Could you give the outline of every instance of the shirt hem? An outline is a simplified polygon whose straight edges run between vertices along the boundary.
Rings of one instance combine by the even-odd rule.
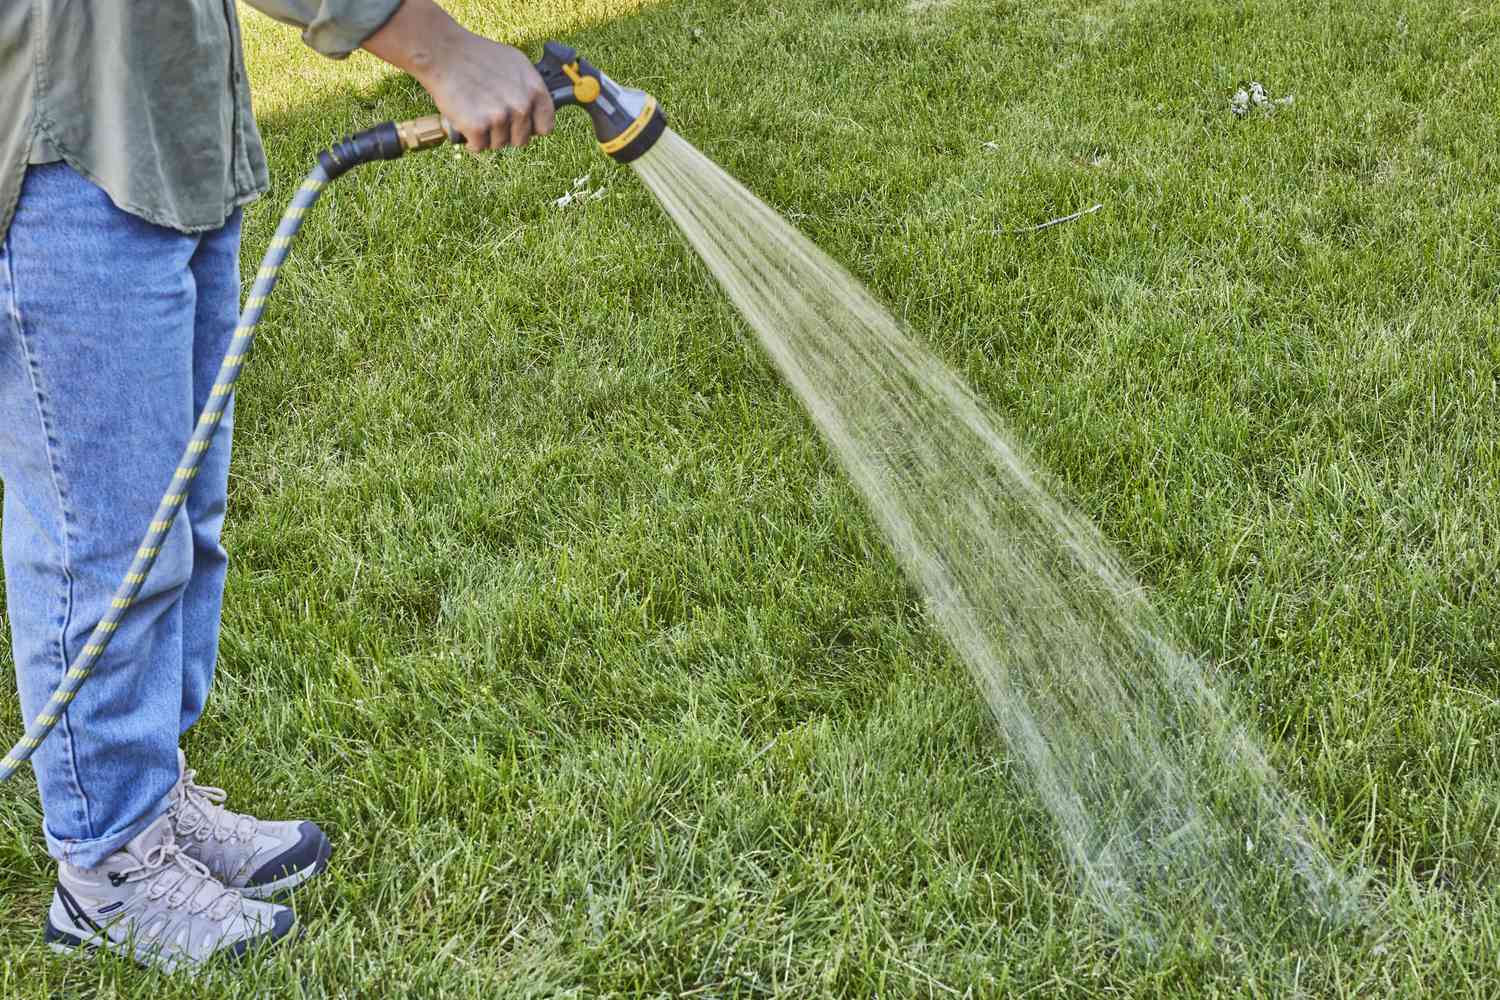
[[[118,209],[152,224],[184,233],[193,234],[212,231],[223,227],[236,210],[254,201],[269,189],[269,184],[256,184],[250,188],[236,191],[231,202],[217,219],[201,222],[189,222],[159,209],[135,204],[121,197],[103,180],[86,167],[78,156],[70,151],[46,126],[38,116],[34,131],[42,133],[63,162],[106,194]],[[32,142],[28,139],[28,157]]]
[[[24,131],[25,136],[17,165],[16,178],[11,191],[5,202],[0,204],[0,246],[4,245],[8,239],[8,231],[18,206],[33,143],[34,133],[29,121]],[[8,172],[9,167],[0,167]]]

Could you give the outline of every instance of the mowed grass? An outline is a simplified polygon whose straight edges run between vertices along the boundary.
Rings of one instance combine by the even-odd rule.
[[[1490,996],[1500,992],[1500,905],[1495,892],[1500,763],[1500,261],[1496,232],[1500,14],[1479,3],[933,2],[827,0],[526,3],[471,0],[454,5],[467,23],[537,53],[543,37],[564,36],[617,78],[657,93],[678,127],[864,280],[932,347],[965,373],[1139,570],[1347,858],[1376,876],[1369,930],[1256,950],[1226,939],[1142,954],[1082,905],[1049,828],[962,668],[926,622],[866,514],[744,328],[634,177],[597,156],[581,114],[527,151],[480,159],[446,150],[362,170],[329,191],[293,254],[240,392],[229,545],[234,558],[217,695],[186,749],[242,809],[316,818],[336,840],[335,866],[296,902],[308,935],[294,949],[194,982],[45,954],[39,926],[52,881],[30,780],[0,789],[0,993],[25,997],[736,996]],[[317,150],[348,129],[430,110],[419,88],[363,56],[335,65],[304,51],[291,31],[249,14],[245,32],[275,187],[247,216],[244,269],[251,272],[287,198]],[[1240,119],[1229,98],[1252,79],[1294,105]],[[561,211],[551,204],[586,173],[606,197]],[[1098,213],[1032,234],[1013,231],[1098,203]],[[6,690],[5,732],[19,733],[19,708]]]

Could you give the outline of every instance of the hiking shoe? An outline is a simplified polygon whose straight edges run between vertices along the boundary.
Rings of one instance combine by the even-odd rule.
[[[227,796],[222,789],[196,784],[196,771],[187,768],[185,756],[179,751],[180,778],[169,796],[168,816],[175,832],[177,845],[190,857],[206,866],[217,879],[253,899],[267,899],[296,887],[326,869],[332,846],[315,823],[304,821],[271,822],[230,811],[221,806]]]
[[[171,971],[198,966],[216,956],[239,958],[252,948],[287,937],[296,922],[291,909],[245,898],[237,891],[227,888],[177,847],[169,821],[163,816],[94,870],[59,864],[58,882],[48,914],[45,938],[52,951],[64,952],[106,950],[129,957],[140,964]]]

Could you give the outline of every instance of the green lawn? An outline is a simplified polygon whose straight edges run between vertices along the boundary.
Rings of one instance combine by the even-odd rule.
[[[1478,2],[780,0],[776,3],[465,0],[464,20],[538,54],[543,37],[564,36],[618,79],[658,94],[677,127],[848,266],[993,402],[1156,591],[1160,604],[1219,673],[1293,788],[1328,821],[1334,843],[1391,892],[1368,932],[1245,957],[1230,941],[1143,958],[1076,901],[1064,858],[962,666],[929,627],[869,519],[745,329],[632,174],[598,157],[581,114],[528,151],[481,160],[447,150],[354,173],[327,194],[293,255],[241,387],[229,542],[234,561],[217,698],[187,748],[197,767],[244,809],[318,819],[336,840],[332,873],[298,898],[303,944],[197,983],[46,954],[39,926],[51,882],[30,778],[0,788],[0,995],[32,997],[911,996],[1493,996],[1500,992],[1500,639],[1500,197],[1500,12]],[[350,128],[429,111],[420,89],[363,56],[333,64],[302,50],[294,32],[247,13],[246,34],[275,188],[248,216],[244,268],[253,269],[286,199],[318,149]],[[1253,80],[1296,103],[1236,118],[1229,99]],[[586,173],[607,197],[560,211],[551,204]],[[1098,203],[1098,213],[1029,235],[1016,230]],[[0,696],[7,745],[21,722],[9,687]]]

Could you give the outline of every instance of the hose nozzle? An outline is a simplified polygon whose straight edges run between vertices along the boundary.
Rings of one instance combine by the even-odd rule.
[[[545,44],[543,58],[536,66],[556,107],[577,105],[589,113],[602,151],[619,163],[631,163],[653,147],[667,128],[667,121],[655,98],[639,90],[621,87],[572,49],[554,40]],[[442,117],[434,115],[402,122],[385,122],[348,136],[319,155],[321,165],[330,180],[364,163],[398,158],[406,152],[465,141]]]
[[[544,48],[544,56],[536,67],[548,88],[555,106],[578,105],[590,115],[601,150],[619,163],[628,163],[637,159],[654,146],[666,129],[667,121],[655,98],[639,90],[621,87],[571,48],[556,41],[548,41]]]

